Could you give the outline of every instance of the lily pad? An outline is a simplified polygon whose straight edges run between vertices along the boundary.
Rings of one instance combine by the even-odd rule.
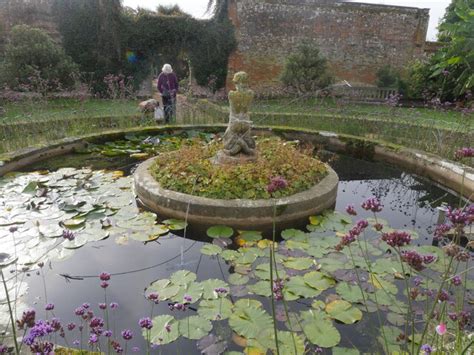
[[[199,316],[191,316],[179,320],[179,324],[178,328],[179,330],[179,334],[184,337],[190,339],[198,340],[209,334],[212,329],[212,325],[210,321],[206,319]]]
[[[224,281],[217,279],[209,279],[202,282],[201,283],[202,289],[203,287],[203,292],[202,297],[207,300],[219,298],[218,294],[214,291],[216,288],[224,288],[228,290],[229,290],[229,285]]]
[[[211,238],[230,238],[233,234],[234,233],[233,229],[227,226],[219,225],[218,226],[214,226],[210,227],[207,231],[207,235]]]
[[[290,257],[283,261],[284,266],[291,269],[300,270],[304,270],[308,269],[312,266],[314,265],[314,260],[311,258],[304,258],[302,257],[298,258]]]
[[[292,294],[298,296],[306,298],[310,298],[318,296],[321,292],[321,291],[309,285],[302,276],[294,276],[288,281],[284,284],[284,291]]]
[[[233,250],[225,250],[219,255],[226,261],[232,261],[236,260],[239,256],[241,254],[237,251]]]
[[[340,283],[336,286],[336,292],[342,297],[346,300],[350,302],[362,302],[363,300],[363,296],[362,291],[361,291],[359,286],[350,284],[351,283],[344,282]]]
[[[186,270],[180,270],[172,274],[170,279],[173,284],[178,285],[185,285],[196,280],[197,277],[196,274],[190,271]]]
[[[307,338],[311,343],[316,345],[322,347],[328,348],[336,346],[340,342],[341,338],[340,334],[337,329],[333,326],[332,322],[326,317],[324,313],[316,310],[310,310],[301,313],[303,331]]]
[[[262,280],[270,280],[270,264],[268,263],[263,263],[265,264],[260,264],[256,267],[254,272],[255,276],[261,279]],[[276,271],[273,267],[273,279],[276,279],[278,273],[278,278],[285,279],[287,274],[285,270],[280,266],[281,267],[277,270]]]
[[[200,250],[202,254],[211,256],[220,254],[222,252],[222,248],[216,245],[212,244],[206,244]]]
[[[262,303],[260,301],[252,299],[239,299],[236,303],[235,301],[234,308],[236,309],[241,308],[246,309],[251,307],[252,308],[260,308],[262,307]]]
[[[273,327],[273,322],[271,316],[262,309],[252,307],[244,308],[240,308],[240,307],[235,309],[234,313],[230,316],[229,320],[229,324],[232,329],[239,335],[245,338],[258,338],[258,334],[263,330]]]
[[[186,222],[182,220],[172,219],[168,219],[161,222],[165,225],[171,230],[183,230],[186,228],[187,224]]]
[[[180,288],[177,294],[171,298],[173,301],[181,303],[184,301],[184,297],[187,296],[191,297],[192,301],[189,303],[194,303],[198,301],[201,297],[203,293],[203,288],[200,282],[189,282],[188,284],[184,285],[180,285]]]
[[[239,231],[239,237],[245,241],[248,242],[256,242],[262,239],[262,232],[258,231]]]
[[[328,314],[333,318],[337,320],[346,324],[352,324],[362,319],[362,313],[359,309],[352,306],[349,302],[342,300],[336,300],[327,304],[325,309]]]
[[[243,285],[249,282],[249,278],[248,276],[235,273],[231,274],[230,273],[228,280],[229,283],[235,285]]]
[[[226,298],[220,298],[222,299],[206,300],[202,300],[199,305],[198,310],[198,314],[202,317],[206,319],[214,321],[221,320],[229,318],[232,314],[232,308],[233,306],[231,301]]]
[[[286,240],[293,239],[291,240],[300,241],[306,241],[308,237],[307,237],[306,233],[300,230],[294,229],[286,229],[281,232],[281,237]]]
[[[262,296],[266,297],[270,297],[272,293],[270,283],[269,281],[260,281],[252,285],[248,285],[247,288],[251,293]]]
[[[159,298],[161,301],[168,300],[175,296],[179,291],[180,287],[177,285],[172,284],[170,280],[166,279],[162,279],[154,282],[149,286],[147,290],[156,292],[159,294]]]
[[[313,271],[315,272],[310,272],[305,274],[304,277],[304,281],[310,286],[318,290],[323,291],[334,286],[336,284],[335,280],[323,274],[324,273]]]
[[[161,315],[153,318],[153,327],[150,331],[150,342],[156,344],[161,345],[168,344],[178,339],[179,335],[178,323],[175,318],[169,315]],[[144,337],[146,337],[146,329],[143,332]]]

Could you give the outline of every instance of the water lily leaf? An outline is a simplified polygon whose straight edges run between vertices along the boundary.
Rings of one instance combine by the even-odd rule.
[[[150,242],[156,240],[160,237],[168,233],[169,231],[168,227],[160,224],[161,225],[152,225],[148,226],[145,230],[141,230],[133,231],[127,234],[132,239],[142,242]]]
[[[231,274],[230,273],[228,280],[229,283],[235,285],[243,285],[249,282],[249,278],[248,276],[235,273]]]
[[[76,235],[74,240],[65,240],[62,244],[63,248],[70,249],[76,249],[80,248],[86,244],[87,244],[88,240],[88,235],[82,234],[84,235]]]
[[[203,246],[200,251],[202,254],[211,256],[220,254],[222,252],[222,248],[216,245],[211,244],[207,244]]]
[[[362,291],[361,291],[359,286],[350,284],[351,283],[344,282],[343,283],[339,283],[336,287],[336,292],[342,297],[346,300],[350,302],[362,302],[363,300],[363,296]]]
[[[187,224],[186,222],[182,220],[172,219],[168,219],[161,222],[165,225],[171,230],[182,230],[186,228]]]
[[[195,340],[200,339],[205,336],[209,334],[212,329],[212,325],[210,321],[199,316],[192,316],[184,318],[178,321],[179,325],[178,327],[180,335],[186,338]]]
[[[328,314],[333,318],[338,320],[346,324],[352,324],[362,319],[362,312],[358,309],[352,306],[349,302],[342,300],[336,300],[327,304],[325,309]]]
[[[272,292],[271,289],[270,282],[266,281],[260,281],[252,285],[248,285],[247,288],[251,293],[266,297],[270,297]]]
[[[289,239],[285,244],[288,249],[293,250],[297,249],[305,251],[306,250],[311,246],[306,242]]]
[[[233,234],[234,233],[233,229],[227,226],[219,225],[218,226],[214,226],[210,227],[207,231],[207,235],[211,238],[230,238]]]
[[[304,281],[310,286],[318,290],[323,291],[334,286],[336,283],[336,281],[320,272],[316,272],[315,271],[307,273],[304,276]]]
[[[153,327],[150,331],[150,342],[152,343],[161,345],[168,344],[178,339],[179,335],[179,328],[178,323],[175,318],[169,315],[161,315],[153,318]],[[143,332],[144,337],[146,337],[146,329]]]
[[[270,280],[270,265],[269,263],[265,263],[263,264],[259,264],[256,268],[254,272],[255,276],[263,280]],[[273,267],[273,280],[277,279],[277,273],[279,278],[284,279],[285,279],[287,274],[285,270],[280,266],[281,267],[277,270],[276,271]]]
[[[260,308],[262,307],[262,303],[260,301],[252,299],[239,299],[236,303],[235,301],[234,308],[236,309],[241,308],[246,309],[251,307],[252,308]]]
[[[304,242],[306,241],[308,237],[307,236],[303,231],[295,229],[286,229],[281,232],[281,237],[286,240],[292,239],[296,241],[300,241]]]
[[[65,227],[69,229],[73,229],[81,227],[85,223],[86,219],[84,218],[73,218],[61,222],[61,224]]]
[[[273,325],[272,317],[263,310],[264,309],[251,307],[244,308],[238,307],[230,317],[229,320],[229,325],[237,334],[246,338],[258,338],[258,334],[263,330],[271,328]]]
[[[203,292],[202,297],[207,300],[220,298],[219,297],[219,296],[214,290],[217,288],[224,288],[228,290],[229,290],[229,286],[225,281],[217,279],[209,279],[202,282],[201,283],[202,289],[203,287]]]
[[[389,258],[379,258],[372,264],[371,268],[374,273],[381,274],[389,274],[402,273],[402,269],[399,261]]]
[[[398,289],[396,285],[386,280],[381,278],[381,277],[374,274],[369,274],[369,282],[377,289],[381,289],[385,290],[385,291],[395,295],[398,293]]]
[[[239,233],[239,237],[247,242],[256,242],[262,239],[262,232],[258,231],[238,231]]]
[[[311,258],[298,258],[290,257],[283,261],[284,266],[291,269],[300,270],[305,270],[309,268],[314,265],[314,260]]]
[[[173,301],[181,303],[184,301],[184,297],[186,296],[190,296],[193,300],[189,303],[194,303],[198,301],[201,297],[203,292],[203,288],[201,284],[202,283],[194,282],[189,282],[188,284],[184,285],[180,285],[180,288],[177,294],[171,298]]]
[[[284,284],[284,291],[294,295],[306,298],[310,298],[318,296],[322,292],[317,289],[312,287],[306,282],[302,276],[294,276],[288,281]]]
[[[204,300],[200,302],[198,309],[198,314],[202,317],[206,319],[214,321],[217,320],[221,320],[229,318],[232,314],[232,302],[226,298],[219,298],[221,299],[208,300]]]
[[[197,342],[197,346],[201,353],[205,355],[220,355],[226,350],[227,346],[227,342],[218,337],[213,334],[209,334]]]
[[[238,251],[234,250],[225,250],[219,255],[226,261],[232,261],[236,260],[239,256],[240,254]]]
[[[300,335],[287,331],[278,331],[278,346],[280,354],[291,355],[300,355],[304,354],[305,350],[304,338]],[[274,329],[266,329],[260,333],[257,339],[248,339],[248,346],[259,349],[265,354],[267,349],[271,349],[272,353],[276,353],[276,345],[274,333]]]
[[[387,314],[387,320],[392,324],[396,326],[404,326],[406,323],[406,319],[403,315],[391,312]]]
[[[317,262],[321,264],[321,270],[329,272],[329,273],[334,272],[338,270],[351,268],[346,263],[346,262],[341,260],[328,257],[325,258],[317,260],[319,261]]]
[[[316,310],[308,310],[310,311],[301,312],[302,322],[303,331],[307,338],[311,343],[321,347],[329,348],[335,346],[339,343],[341,339],[340,334],[337,329],[333,326],[332,322],[327,318],[324,313]]]
[[[179,291],[180,287],[177,285],[172,284],[170,280],[166,279],[162,279],[152,283],[148,288],[147,290],[156,292],[159,294],[159,298],[161,301],[168,300],[175,296]]]
[[[171,275],[170,279],[173,284],[178,285],[185,285],[196,280],[197,277],[196,274],[190,271],[186,270],[179,270]]]

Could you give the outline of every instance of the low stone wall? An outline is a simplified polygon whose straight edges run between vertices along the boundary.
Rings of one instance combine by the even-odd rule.
[[[318,214],[335,206],[339,179],[336,173],[329,166],[327,176],[311,189],[283,198],[260,200],[237,199],[231,200],[214,199],[195,196],[163,189],[148,170],[159,156],[148,160],[141,164],[134,173],[134,187],[136,195],[143,205],[155,212],[166,217],[181,219],[201,225],[215,225],[224,224],[239,229],[270,229],[273,223],[274,209],[276,207],[276,214],[275,221],[279,228],[300,223],[307,220],[308,216]]]

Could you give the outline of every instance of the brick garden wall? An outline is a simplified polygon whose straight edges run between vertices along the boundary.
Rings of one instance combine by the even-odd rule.
[[[228,90],[232,87],[230,79],[236,71],[243,70],[250,74],[253,88],[260,94],[279,86],[279,77],[287,57],[302,40],[309,40],[318,45],[323,55],[328,58],[332,71],[339,80],[344,79],[354,83],[374,84],[377,69],[387,64],[400,69],[414,59],[423,55],[429,18],[429,9],[319,0],[229,0],[229,17],[236,27],[237,49],[231,56],[229,63]]]

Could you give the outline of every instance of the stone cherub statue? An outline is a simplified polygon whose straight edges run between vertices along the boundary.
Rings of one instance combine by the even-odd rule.
[[[227,128],[223,137],[224,145],[224,149],[217,154],[217,163],[236,163],[244,161],[251,161],[256,159],[255,142],[251,135],[252,122],[249,117],[249,108],[254,98],[254,92],[248,88],[248,74],[244,72],[239,72],[234,75],[233,81],[236,86],[236,90],[229,93],[230,113],[229,123]]]

